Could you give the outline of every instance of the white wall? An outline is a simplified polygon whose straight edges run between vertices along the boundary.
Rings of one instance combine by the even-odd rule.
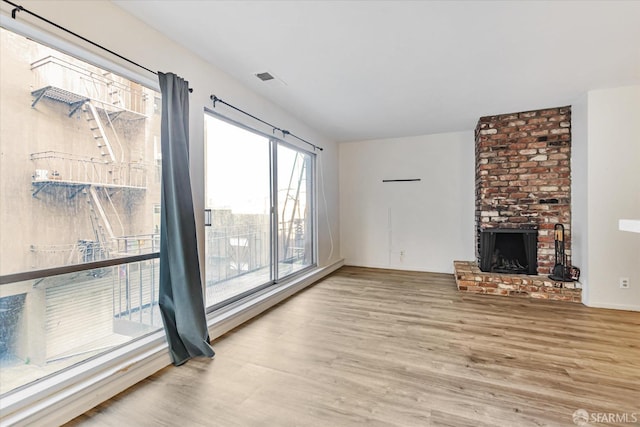
[[[571,116],[572,120],[571,129],[572,134],[571,159],[571,213],[572,217],[571,232],[572,257],[571,263],[581,269],[582,303],[587,304],[589,292],[588,281],[589,277],[588,236],[588,174],[587,163],[588,155],[588,97],[586,93],[571,105]]]
[[[109,1],[44,1],[24,0],[19,3],[31,11],[47,18],[150,69],[175,73],[186,79],[194,90],[190,98],[190,164],[197,222],[200,233],[198,237],[200,252],[204,251],[204,183],[203,108],[211,106],[209,95],[214,94],[232,104],[237,105],[268,122],[273,123],[325,148],[321,153],[326,196],[328,209],[327,210],[321,192],[318,198],[319,264],[326,265],[339,258],[339,249],[335,248],[329,261],[331,248],[330,227],[336,246],[339,233],[338,192],[338,157],[337,145],[267,100],[250,91],[226,74],[175,43],[167,37],[126,13]],[[129,64],[38,21],[25,13],[18,13],[18,19],[79,45],[135,72],[157,81],[154,75]],[[233,114],[231,109],[218,106],[215,110],[224,115],[270,134],[273,130],[238,114]],[[3,2],[0,8],[5,16],[10,13],[11,7]]]
[[[618,231],[618,219],[640,219],[640,86],[589,91],[587,101],[588,133],[587,138],[588,156],[587,160],[588,180],[587,196],[588,252],[588,298],[585,303],[591,306],[640,310],[640,234]],[[630,289],[619,289],[619,277],[629,277]]]
[[[340,145],[340,194],[341,252],[348,265],[453,273],[453,260],[474,260],[474,135],[472,131],[460,132],[402,138],[346,143]],[[421,182],[383,183],[382,179],[403,179],[420,178]]]

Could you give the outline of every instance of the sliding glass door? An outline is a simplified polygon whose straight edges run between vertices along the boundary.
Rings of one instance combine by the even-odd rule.
[[[279,281],[314,264],[313,237],[313,155],[291,147],[276,139],[228,122],[211,114],[205,114],[206,188],[206,244],[205,248],[206,298],[208,308],[235,300]]]
[[[277,182],[278,222],[278,261],[277,272],[278,278],[283,278],[312,264],[313,260],[312,231],[313,206],[312,201],[312,155],[278,143],[277,148],[278,178]]]

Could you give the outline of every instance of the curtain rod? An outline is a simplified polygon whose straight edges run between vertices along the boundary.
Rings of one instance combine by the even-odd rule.
[[[277,131],[282,133],[283,138],[289,135],[313,147],[314,150],[319,149],[317,150],[323,151],[323,148],[312,143],[304,139],[299,137],[287,130],[282,129],[267,122],[247,112],[224,101],[216,96],[212,94],[210,98],[213,104],[213,108],[215,108],[217,102],[225,105],[262,123],[272,128],[274,133]]]
[[[158,72],[152,70],[103,46],[84,37],[66,28],[23,7],[8,0],[2,0],[6,3],[14,7],[11,12],[11,16],[15,21],[17,12],[24,12],[42,21],[59,29],[84,41],[123,60],[142,69],[154,74],[158,76]],[[189,92],[193,92],[193,88],[189,88]]]

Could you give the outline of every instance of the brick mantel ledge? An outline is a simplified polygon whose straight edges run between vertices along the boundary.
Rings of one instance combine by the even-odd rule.
[[[507,296],[515,296],[573,302],[581,302],[581,284],[577,282],[557,282],[543,275],[504,274],[482,272],[474,261],[454,261],[454,271],[456,283],[459,291],[474,293]]]

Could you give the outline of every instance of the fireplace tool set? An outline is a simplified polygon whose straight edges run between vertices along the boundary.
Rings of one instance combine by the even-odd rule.
[[[571,266],[567,259],[565,251],[565,230],[563,224],[556,224],[554,228],[555,256],[555,264],[551,273],[548,277],[552,280],[566,282],[575,281],[579,280],[580,270],[576,267]]]

